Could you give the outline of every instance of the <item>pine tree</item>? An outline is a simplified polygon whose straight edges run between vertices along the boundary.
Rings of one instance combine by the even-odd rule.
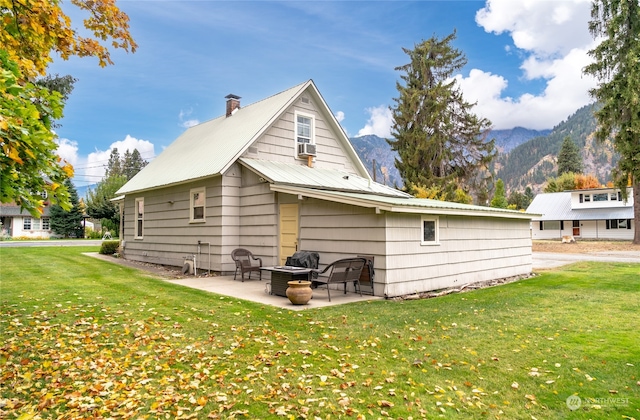
[[[114,225],[119,226],[120,216],[119,207],[110,200],[115,197],[115,192],[125,184],[128,179],[123,175],[115,175],[104,179],[97,185],[95,189],[91,189],[87,191],[86,211],[88,215],[95,219],[109,219]]]
[[[413,50],[403,49],[411,62],[395,69],[404,73],[400,76],[404,84],[395,84],[400,96],[394,99],[396,106],[392,109],[394,120],[392,131],[395,140],[388,140],[392,150],[398,151],[399,157],[395,162],[406,188],[412,191],[437,188],[439,192],[435,195],[451,201],[456,200],[456,191],[460,188],[467,193],[477,191],[486,182],[485,169],[495,155],[494,140],[487,141],[491,121],[479,117],[471,112],[474,105],[465,101],[460,90],[452,76],[466,64],[466,57],[449,44],[455,39],[455,32],[442,39],[432,38],[417,45]]]
[[[141,156],[138,150],[135,148],[131,154],[127,148],[127,150],[122,160],[122,170],[127,179],[128,180],[132,178],[142,169],[148,164]]]
[[[507,208],[509,203],[506,198],[504,182],[499,178],[496,183],[496,189],[493,197],[490,203],[490,207],[499,208]]]
[[[557,177],[568,172],[581,173],[583,168],[581,155],[579,149],[570,136],[566,136],[563,141],[557,160],[558,166]]]
[[[117,148],[112,148],[109,159],[105,167],[106,169],[105,173],[105,177],[116,176],[123,175],[123,170],[120,156]]]
[[[51,228],[56,234],[61,235],[67,238],[71,237],[82,238],[84,237],[84,233],[82,224],[83,220],[82,208],[81,208],[76,188],[69,178],[65,182],[66,187],[69,192],[69,200],[72,206],[70,210],[64,210],[61,206],[56,204],[51,207]]]
[[[640,155],[640,67],[639,63],[640,51],[640,5],[638,0],[593,0],[589,29],[594,38],[603,40],[588,54],[596,61],[585,67],[585,73],[595,76],[599,81],[598,86],[590,91],[591,95],[602,104],[602,108],[595,112],[598,125],[595,135],[598,140],[603,141],[611,137],[615,147],[620,156],[614,176],[616,185],[626,200],[629,182],[633,184],[634,203],[634,219],[635,229],[634,244],[640,244],[640,178],[640,163],[638,159]]]

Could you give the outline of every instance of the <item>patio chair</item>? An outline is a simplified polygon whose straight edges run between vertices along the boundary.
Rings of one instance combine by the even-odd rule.
[[[322,270],[314,270],[314,272],[318,273],[318,278],[313,280],[313,284],[317,286],[317,284],[327,284],[328,298],[331,302],[330,291],[330,284],[343,283],[344,287],[344,292],[346,295],[347,283],[353,282],[357,292],[362,296],[362,292],[359,280],[363,269],[367,262],[367,258],[358,257],[354,258],[347,258],[334,261]],[[329,273],[327,277],[322,275]]]
[[[248,271],[250,280],[251,272],[255,271],[259,272],[259,278],[261,282],[261,275],[262,259],[254,256],[249,250],[242,248],[238,248],[231,251],[231,256],[235,264],[236,268],[234,274],[234,279],[235,281],[239,269],[241,273],[242,282],[244,282],[244,273]],[[257,260],[258,265],[253,264]]]

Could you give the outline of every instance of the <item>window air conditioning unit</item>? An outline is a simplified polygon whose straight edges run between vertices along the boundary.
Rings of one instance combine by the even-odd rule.
[[[298,144],[298,155],[301,156],[316,156],[316,146],[315,144],[305,143],[302,143]]]

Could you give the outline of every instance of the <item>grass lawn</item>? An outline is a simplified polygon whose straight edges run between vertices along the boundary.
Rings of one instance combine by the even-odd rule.
[[[379,418],[640,419],[640,265],[580,263],[517,283],[434,299],[413,301],[375,301],[296,312],[180,287],[138,271],[80,255],[96,248],[0,248],[0,418],[244,418],[375,419]]]

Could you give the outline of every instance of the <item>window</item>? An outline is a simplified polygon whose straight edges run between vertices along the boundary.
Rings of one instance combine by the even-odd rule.
[[[631,220],[629,219],[612,219],[606,221],[606,229],[631,229]]]
[[[144,198],[137,198],[135,201],[135,218],[136,222],[135,229],[135,238],[143,239],[144,215]]]
[[[297,143],[315,143],[313,134],[314,132],[314,121],[313,116],[308,115],[300,114],[296,112],[296,128],[295,126],[296,133],[296,139]]]
[[[579,202],[582,203],[583,203],[584,199],[584,198],[583,194],[579,194]]]
[[[438,218],[429,217],[431,218],[423,217],[422,220],[422,230],[421,245],[435,245],[439,244],[438,223]]]
[[[42,229],[45,230],[50,230],[50,218],[48,217],[43,217],[42,220]]]
[[[40,230],[41,228],[41,219],[35,218],[33,219],[32,220],[32,230]]]
[[[593,194],[593,201],[595,202],[608,201],[608,194],[606,193],[599,193],[597,194]]]
[[[191,211],[190,216],[190,222],[205,222],[206,191],[204,187],[201,188],[195,189],[190,190],[190,207]]]
[[[613,192],[611,193],[610,194],[610,201],[617,201],[618,197],[617,193]]]
[[[561,225],[560,221],[541,221],[540,224],[540,230],[561,230]]]
[[[23,230],[31,230],[32,228],[32,218],[30,217],[24,217],[23,222]]]
[[[590,202],[591,200],[591,195],[589,194],[585,194],[584,199],[585,202]]]

